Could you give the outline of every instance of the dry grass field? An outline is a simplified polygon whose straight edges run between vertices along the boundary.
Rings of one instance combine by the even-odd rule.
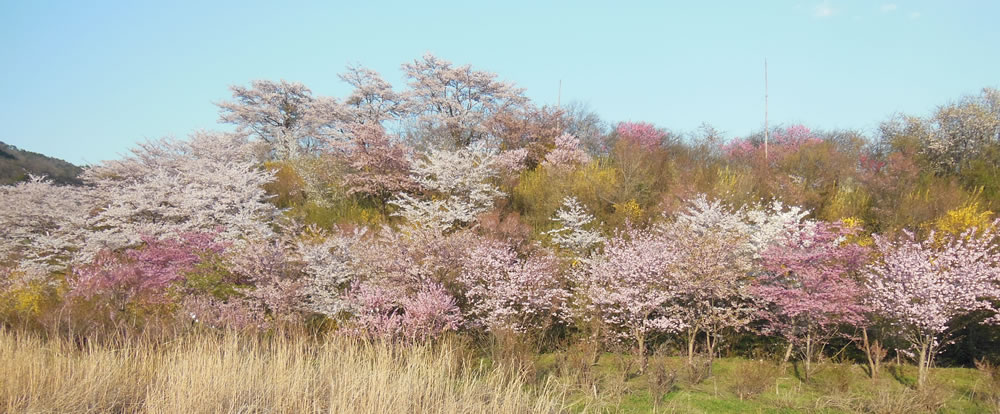
[[[336,339],[320,343],[304,339],[263,339],[229,335],[198,334],[162,344],[135,342],[119,345],[92,345],[80,347],[64,340],[43,340],[36,336],[0,331],[0,410],[9,413],[371,413],[410,412],[443,413],[492,413],[559,412],[563,407],[561,396],[550,388],[533,393],[520,374],[503,367],[487,367],[462,354],[459,347],[449,345],[401,347]]]

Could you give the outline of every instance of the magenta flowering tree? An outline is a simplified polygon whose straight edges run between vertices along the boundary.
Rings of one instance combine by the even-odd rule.
[[[144,247],[128,250],[120,254],[106,250],[99,252],[92,262],[76,268],[74,277],[70,283],[71,295],[89,298],[104,295],[117,311],[124,311],[127,305],[133,303],[161,304],[169,302],[168,288],[184,279],[187,272],[191,271],[209,254],[221,254],[227,246],[214,240],[216,235],[211,233],[186,233],[175,239],[157,239],[147,238]]]
[[[1000,300],[1000,255],[995,244],[997,221],[977,235],[976,229],[971,229],[957,237],[946,237],[942,243],[933,233],[920,242],[912,232],[905,232],[898,241],[879,236],[874,237],[880,259],[867,267],[866,289],[869,303],[875,313],[886,318],[897,327],[916,355],[918,366],[918,386],[924,386],[928,375],[928,369],[953,328],[950,323],[954,318],[976,311],[986,311],[993,314],[985,323],[1000,323],[996,301]]]
[[[662,130],[657,128],[652,124],[644,122],[620,122],[616,128],[616,132],[620,139],[644,149],[652,149],[660,146],[668,134]]]
[[[469,303],[469,319],[491,331],[511,331],[523,334],[543,331],[553,324],[566,319],[567,315],[566,307],[569,293],[560,277],[558,261],[550,251],[544,251],[522,259],[508,243],[488,239],[471,248],[463,265],[459,281],[464,285],[466,297]]]
[[[647,339],[651,334],[676,332],[686,327],[685,323],[679,316],[675,306],[679,293],[678,287],[670,275],[676,260],[673,247],[667,238],[649,232],[631,228],[607,241],[603,252],[586,261],[580,273],[580,283],[586,293],[588,312],[602,321],[611,330],[613,340],[629,340],[635,343],[641,369],[645,369]]]
[[[845,324],[855,326],[863,323],[866,308],[862,302],[861,287],[852,276],[862,268],[867,250],[857,245],[844,243],[844,236],[848,231],[836,225],[821,222],[816,224],[813,231],[803,232],[764,252],[762,262],[765,272],[759,275],[753,288],[754,293],[766,304],[762,314],[767,324],[767,330],[781,335],[789,341],[789,350],[786,354],[786,361],[794,346],[798,346],[805,360],[807,379],[811,373],[811,363],[813,358],[838,331],[838,327]]]

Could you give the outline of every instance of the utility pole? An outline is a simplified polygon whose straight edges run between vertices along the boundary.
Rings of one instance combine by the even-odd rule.
[[[769,159],[768,158],[768,140],[769,136],[768,121],[768,90],[767,67],[767,61],[765,57],[764,62],[764,70],[765,92],[765,103],[764,126],[764,142],[765,160]]]

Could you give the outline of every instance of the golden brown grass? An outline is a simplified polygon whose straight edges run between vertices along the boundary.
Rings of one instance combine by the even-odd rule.
[[[563,412],[563,397],[553,388],[532,389],[517,371],[503,367],[486,367],[465,355],[460,345],[445,344],[402,347],[376,343],[361,343],[337,338],[322,342],[305,339],[263,339],[232,334],[221,335],[195,334],[162,344],[134,342],[119,346],[93,345],[80,348],[62,339],[47,339],[0,330],[0,411],[23,413],[71,412],[76,413],[249,413],[253,412],[338,413],[466,413]]]

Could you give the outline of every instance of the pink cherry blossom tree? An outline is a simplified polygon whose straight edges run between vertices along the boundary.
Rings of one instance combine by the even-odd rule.
[[[413,342],[430,340],[438,337],[445,332],[458,330],[462,325],[462,317],[455,300],[441,285],[428,282],[423,284],[414,292],[409,292],[402,286],[371,282],[360,282],[350,291],[349,302],[353,311],[355,327],[352,332],[365,336],[391,340],[396,339]]]
[[[510,331],[522,334],[540,332],[567,318],[567,303],[570,293],[560,275],[558,262],[553,254],[544,250],[524,258],[518,257],[518,253],[507,243],[485,238],[481,243],[471,248],[463,265],[459,281],[463,284],[469,305],[469,319],[491,331]]]
[[[450,62],[426,53],[421,59],[402,65],[402,69],[409,82],[410,90],[406,94],[408,107],[412,110],[418,124],[431,139],[445,138],[446,142],[437,142],[441,145],[461,148],[488,138],[489,130],[487,120],[495,114],[520,108],[528,102],[523,90],[510,83],[498,80],[496,74],[472,69],[469,65],[456,67]]]
[[[857,245],[844,243],[843,236],[849,231],[833,224],[819,223],[813,231],[803,232],[764,252],[761,259],[765,272],[757,277],[752,291],[765,303],[762,315],[767,323],[767,331],[780,334],[789,341],[789,352],[794,345],[800,348],[806,364],[806,377],[810,377],[813,358],[838,331],[840,325],[858,325],[864,322],[865,307],[862,302],[861,287],[852,276],[862,268],[866,255],[865,249]]]
[[[678,221],[662,227],[662,236],[669,240],[674,257],[670,266],[670,281],[674,284],[675,296],[672,300],[675,317],[683,323],[684,336],[687,343],[689,364],[693,364],[696,341],[700,334],[704,334],[705,349],[710,358],[714,357],[715,350],[724,333],[745,328],[753,319],[757,310],[750,290],[749,275],[752,257],[747,250],[738,248],[744,244],[746,236],[736,231],[719,226],[702,228],[685,221]]]
[[[410,165],[405,147],[392,141],[380,124],[376,123],[351,124],[351,144],[346,155],[352,171],[344,177],[344,183],[348,186],[350,194],[358,194],[373,198],[383,204],[395,193],[410,191],[416,188],[416,184],[409,174]]]
[[[319,234],[319,240],[302,240],[296,247],[304,264],[303,307],[308,311],[336,317],[346,313],[353,315],[354,332],[366,336],[417,341],[435,338],[444,332],[457,330],[465,324],[456,299],[462,292],[456,279],[469,247],[477,242],[470,231],[456,231],[445,234],[412,228],[400,232],[385,226],[379,231],[338,232],[331,235]]]
[[[272,239],[250,239],[239,243],[230,248],[231,252],[225,256],[225,264],[239,286],[235,295],[228,298],[230,303],[238,303],[242,307],[262,316],[261,329],[278,324],[299,322],[303,290],[302,271],[299,264],[289,256],[290,250],[281,238]]]
[[[346,71],[337,76],[343,81],[351,85],[354,89],[344,102],[352,116],[354,123],[369,124],[381,124],[386,121],[397,119],[405,115],[407,111],[405,96],[401,93],[394,91],[392,85],[383,79],[379,73],[371,69],[357,65],[349,65]]]
[[[404,336],[411,341],[425,341],[437,338],[445,332],[456,331],[462,327],[463,319],[454,297],[440,284],[427,282],[423,284],[417,292],[411,296],[407,297],[403,304],[404,314],[402,322]]]
[[[997,221],[979,234],[974,228],[956,237],[946,236],[943,240],[932,233],[925,240],[917,240],[912,232],[905,232],[897,241],[881,236],[874,236],[880,259],[868,266],[865,285],[869,304],[877,314],[891,321],[909,343],[916,356],[918,367],[918,387],[926,383],[929,368],[954,327],[950,325],[954,318],[976,311],[985,311],[994,315],[984,322],[1000,323],[996,301],[1000,300],[1000,255],[995,244]]]
[[[585,262],[578,275],[587,300],[585,307],[590,314],[597,317],[610,329],[616,340],[630,340],[635,343],[641,369],[645,369],[647,340],[650,334],[678,332],[686,326],[675,308],[676,301],[680,292],[670,275],[676,260],[671,242],[667,239],[651,232],[631,228],[607,241],[602,253]]]
[[[273,174],[260,168],[245,138],[237,135],[212,133],[194,133],[189,140],[163,140],[147,142],[134,149],[132,155],[119,160],[105,162],[85,169],[83,178],[100,198],[95,212],[87,218],[88,231],[84,245],[78,255],[82,262],[89,261],[99,249],[116,250],[136,246],[142,242],[142,237],[169,238],[187,232],[202,232],[220,230],[219,239],[233,241],[251,237],[268,238],[273,232],[270,226],[279,211],[267,201],[268,197],[262,186],[273,180]]]
[[[517,148],[519,149],[508,150],[498,153],[496,159],[496,164],[497,168],[502,174],[515,175],[526,169],[529,158],[529,151],[525,148]]]
[[[30,279],[43,278],[53,272],[64,272],[74,260],[75,253],[81,249],[88,233],[87,219],[98,204],[97,196],[87,187],[59,186],[42,177],[30,176],[28,181],[9,186],[0,186],[0,229],[0,264],[8,263]]]
[[[582,164],[589,162],[590,156],[580,148],[580,141],[575,137],[569,134],[563,134],[555,138],[555,148],[548,153],[542,163],[544,167],[557,171],[561,171],[570,170]]]
[[[592,224],[594,217],[588,212],[584,208],[574,196],[564,198],[563,204],[556,212],[553,221],[560,223],[561,227],[543,233],[550,236],[554,244],[578,257],[585,257],[590,250],[604,242],[604,238],[599,230],[594,230]]]
[[[347,119],[347,114],[344,108],[331,98],[314,98],[309,88],[299,82],[256,80],[251,83],[250,87],[232,86],[233,100],[218,103],[220,110],[220,121],[236,125],[238,131],[249,133],[270,145],[274,157],[281,159],[295,158],[316,148],[341,129],[341,123]]]

